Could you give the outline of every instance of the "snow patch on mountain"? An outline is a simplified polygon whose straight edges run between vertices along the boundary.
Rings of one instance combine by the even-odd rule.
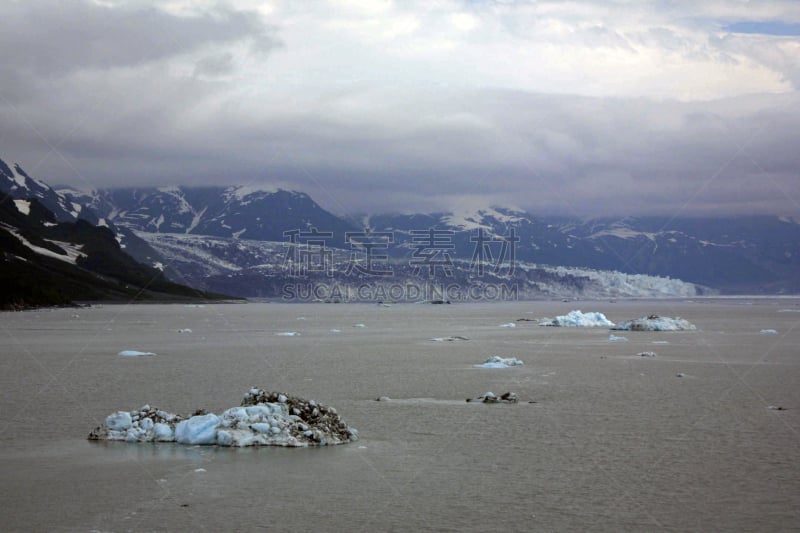
[[[476,209],[468,207],[455,209],[452,213],[444,215],[441,220],[445,224],[451,227],[461,229],[467,231],[482,229],[491,231],[494,228],[492,222],[498,223],[508,226],[514,225],[524,221],[528,221],[523,211],[513,208],[484,207]]]

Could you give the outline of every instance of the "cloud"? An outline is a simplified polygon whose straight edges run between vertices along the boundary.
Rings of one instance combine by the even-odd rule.
[[[461,2],[322,1],[311,4],[285,1],[152,2],[69,0],[55,7],[45,2],[7,2],[0,9],[9,31],[0,36],[2,49],[16,51],[0,67],[0,157],[20,162],[29,172],[47,181],[84,186],[245,183],[252,181],[287,181],[337,212],[442,210],[479,198],[544,212],[568,214],[774,212],[798,214],[800,122],[798,39],[792,36],[737,33],[725,28],[746,18],[740,2],[711,1],[691,11],[674,2]],[[794,22],[800,18],[794,3],[767,0],[745,19]]]

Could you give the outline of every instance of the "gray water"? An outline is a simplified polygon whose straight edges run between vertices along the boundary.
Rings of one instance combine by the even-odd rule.
[[[693,301],[535,302],[425,306],[238,304],[204,306],[144,305],[32,311],[0,314],[2,402],[0,406],[0,501],[3,530],[123,531],[344,531],[648,531],[799,530],[800,526],[800,317],[800,299],[701,299]],[[319,449],[249,448],[245,449],[89,442],[85,436],[110,413],[149,404],[184,415],[202,407],[215,413],[237,404],[251,385],[307,397],[333,406],[362,436],[357,443]],[[602,311],[615,323],[652,313],[686,318],[699,327],[691,332],[622,332],[629,342],[608,342],[608,329],[541,328],[533,322],[517,322],[516,329],[499,328],[499,324],[566,313],[570,310]],[[515,391],[522,401],[514,405],[483,405],[463,401],[487,392]],[[472,368],[492,355],[521,358],[526,365],[499,371]],[[156,352],[155,357],[119,357],[117,352],[128,349]],[[436,343],[429,338],[462,335],[470,341]],[[655,359],[636,356],[641,351],[656,351]],[[275,336],[283,331],[298,331],[300,337]]]

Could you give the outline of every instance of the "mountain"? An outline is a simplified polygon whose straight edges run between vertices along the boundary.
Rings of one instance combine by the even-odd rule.
[[[676,279],[697,285],[701,291],[713,290],[728,293],[788,294],[800,292],[800,225],[796,219],[767,216],[745,216],[714,218],[629,217],[586,220],[567,217],[542,217],[511,207],[489,206],[432,214],[379,214],[353,219],[330,214],[305,193],[268,187],[235,186],[223,187],[172,187],[104,189],[86,192],[64,189],[53,191],[41,182],[32,179],[17,166],[2,165],[0,189],[13,194],[22,191],[54,209],[57,219],[65,221],[86,217],[112,229],[128,253],[148,265],[161,267],[168,278],[212,290],[225,289],[235,294],[254,296],[275,293],[271,288],[282,277],[295,275],[299,262],[320,254],[339,259],[339,266],[348,269],[353,257],[373,253],[395,266],[397,271],[414,275],[450,268],[457,279],[472,279],[475,264],[497,270],[511,263],[530,266],[533,272],[544,276],[545,268],[560,267]],[[583,284],[569,282],[569,294]],[[595,286],[592,294],[603,293]]]
[[[10,166],[0,158],[0,192],[21,199],[35,199],[52,212],[57,220],[73,222],[81,218],[93,224],[98,224],[98,217],[91,210],[85,209],[85,205],[80,202],[72,201],[68,196],[60,194],[45,183],[31,177],[17,164]]]
[[[1,179],[14,181],[12,185],[0,180],[8,189],[0,198],[0,282],[4,288],[0,296],[0,308],[11,309],[45,305],[63,305],[78,300],[167,300],[222,299],[222,295],[207,293],[169,281],[160,270],[139,263],[122,250],[118,236],[108,227],[96,226],[86,219],[75,216],[88,211],[77,207],[43,183],[33,179],[16,166],[13,170],[0,160]],[[61,216],[75,221],[61,221],[44,203],[58,206]],[[64,210],[69,207],[74,208],[69,213]]]
[[[227,187],[175,187],[110,189],[85,193],[69,190],[62,191],[70,198],[102,216],[107,222],[141,232],[195,234],[256,240],[279,241],[284,239],[284,232],[294,230],[303,231],[315,226],[334,233],[334,242],[343,243],[345,232],[357,229],[354,224],[325,211],[305,193],[267,187],[231,186]]]

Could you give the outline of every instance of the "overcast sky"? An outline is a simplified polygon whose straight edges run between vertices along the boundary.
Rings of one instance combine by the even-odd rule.
[[[536,213],[587,216],[630,214],[707,215],[730,213],[773,213],[800,217],[800,6],[796,0],[617,1],[431,0],[222,0],[216,1],[22,0],[0,2],[0,158],[21,164],[30,174],[46,181],[80,187],[186,184],[277,184],[307,192],[323,206],[338,213],[426,212],[492,204],[524,208]]]

